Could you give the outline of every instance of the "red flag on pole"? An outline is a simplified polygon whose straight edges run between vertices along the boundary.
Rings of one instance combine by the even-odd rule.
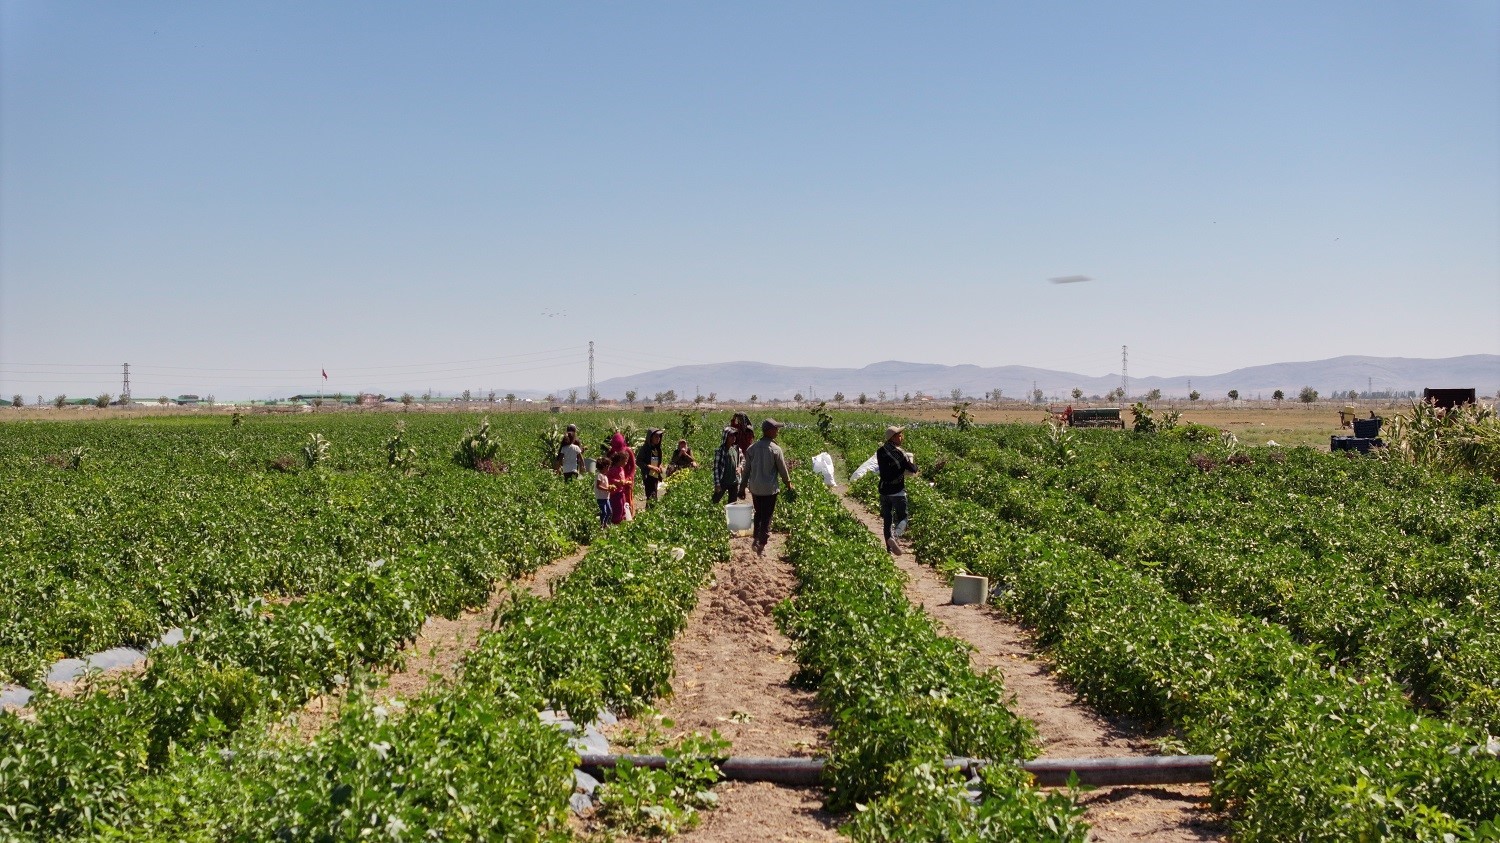
[[[328,376],[326,372],[326,369],[322,369],[324,370],[321,370],[322,378],[324,380],[328,380]]]

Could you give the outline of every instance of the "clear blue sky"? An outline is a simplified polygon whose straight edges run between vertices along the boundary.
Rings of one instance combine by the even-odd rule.
[[[131,361],[136,398],[191,392],[250,398],[315,390],[327,368],[329,390],[547,389],[583,383],[586,342],[597,341],[599,379],[681,363],[749,359],[796,365],[858,366],[881,360],[1039,366],[1095,375],[1118,371],[1120,345],[1130,345],[1132,376],[1210,374],[1248,365],[1354,354],[1421,357],[1500,352],[1500,2],[780,3],[128,3],[4,1],[0,23],[0,393],[117,393],[119,364]],[[1054,286],[1047,279],[1072,274],[1094,281]]]

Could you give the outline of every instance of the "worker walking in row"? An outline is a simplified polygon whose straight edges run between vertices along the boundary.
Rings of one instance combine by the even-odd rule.
[[[919,472],[909,454],[901,448],[904,440],[904,428],[900,426],[889,426],[886,431],[886,440],[876,455],[879,477],[878,487],[885,544],[887,550],[894,555],[901,555],[902,551],[893,534],[893,526],[903,523],[908,517],[908,503],[904,480],[908,474],[915,475]]]
[[[762,437],[749,447],[745,454],[744,476],[742,489],[750,493],[754,510],[753,548],[758,555],[762,555],[769,536],[771,523],[782,481],[790,497],[795,494],[783,451],[775,441],[782,423],[769,418],[761,423]]]

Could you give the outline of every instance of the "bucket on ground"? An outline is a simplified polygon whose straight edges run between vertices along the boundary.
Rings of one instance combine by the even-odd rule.
[[[726,520],[729,528],[732,532],[739,532],[751,530],[753,525],[753,507],[749,504],[737,503],[725,505]]]

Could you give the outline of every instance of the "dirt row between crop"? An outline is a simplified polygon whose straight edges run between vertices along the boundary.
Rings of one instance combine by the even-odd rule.
[[[662,702],[657,713],[674,724],[664,729],[655,718],[628,720],[606,730],[617,752],[641,751],[617,744],[623,737],[657,730],[667,739],[715,730],[731,743],[731,754],[763,756],[812,756],[826,753],[827,720],[811,692],[791,687],[789,680],[797,668],[790,642],[777,629],[771,610],[791,594],[796,581],[791,565],[783,559],[785,538],[774,533],[762,557],[752,551],[749,537],[731,539],[732,558],[716,567],[711,583],[700,591],[697,604],[673,646],[675,670],[671,697]],[[836,830],[842,818],[821,810],[821,792],[814,788],[793,788],[764,783],[723,782],[715,788],[720,805],[702,813],[700,825],[675,839],[705,843],[724,841],[794,841],[839,840]]]
[[[1014,695],[1013,710],[1036,725],[1043,758],[1110,757],[1160,754],[1152,735],[1126,721],[1106,718],[1086,705],[1055,673],[1028,631],[1005,614],[988,606],[953,605],[950,588],[935,571],[917,562],[904,542],[905,553],[894,560],[907,577],[907,598],[923,608],[948,634],[973,645],[972,663],[976,670],[999,669],[1007,692]],[[1078,799],[1092,828],[1089,840],[1103,843],[1137,840],[1170,841],[1226,840],[1222,819],[1210,810],[1208,785],[1103,787],[1083,794]],[[847,495],[840,495],[846,509],[879,536],[882,532],[881,518]]]
[[[385,684],[375,694],[382,699],[413,699],[436,683],[450,681],[456,676],[467,653],[476,646],[481,636],[492,631],[496,612],[509,598],[511,585],[519,585],[535,596],[545,598],[550,596],[553,581],[567,576],[588,552],[588,546],[580,546],[574,553],[551,561],[527,576],[497,584],[483,606],[464,611],[457,618],[429,617],[412,643],[406,647],[402,667],[384,674]],[[295,714],[297,732],[309,741],[329,722],[337,718],[342,702],[342,694],[315,696]]]

